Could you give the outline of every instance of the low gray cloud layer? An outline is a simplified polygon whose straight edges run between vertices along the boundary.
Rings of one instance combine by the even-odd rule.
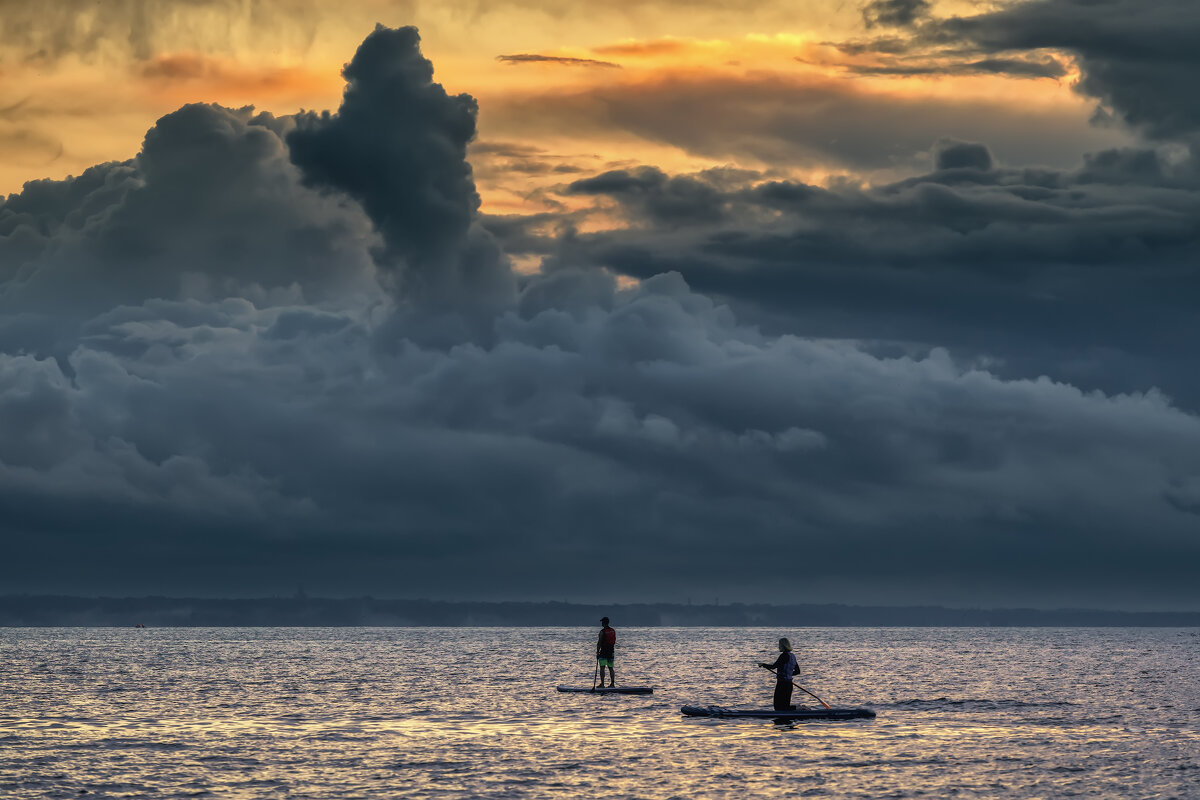
[[[1061,61],[1053,58],[1034,59],[1020,58],[987,58],[953,61],[942,59],[918,59],[884,59],[882,63],[874,65],[858,65],[847,68],[853,73],[867,75],[885,75],[906,76],[925,75],[940,76],[986,74],[1000,74],[1012,77],[1043,78],[1060,78],[1066,75],[1066,68]]]
[[[553,263],[598,265],[642,279],[668,269],[680,272],[694,289],[731,301],[741,317],[776,331],[818,336],[947,346],[966,357],[988,354],[994,371],[1013,377],[1048,375],[1087,388],[1113,392],[1160,387],[1188,409],[1200,409],[1200,383],[1189,366],[1198,329],[1194,308],[1200,296],[1200,276],[1194,267],[1200,254],[1200,184],[1192,158],[1150,149],[1092,153],[1079,170],[1064,171],[998,166],[985,145],[944,140],[932,149],[933,171],[899,182],[865,189],[850,186],[825,188],[752,176],[732,185],[724,172],[671,177],[654,168],[616,171],[569,184],[567,194],[594,196],[637,223],[628,229],[551,239],[522,239],[506,228],[510,249],[542,247]]]
[[[487,111],[492,130],[535,131],[540,135],[592,134],[597,130],[614,130],[710,159],[863,172],[894,170],[909,174],[933,141],[946,136],[988,143],[1001,158],[1011,163],[1065,166],[1077,164],[1083,151],[1103,149],[1131,141],[1126,131],[1087,127],[1087,110],[1077,107],[1047,107],[1037,104],[1024,108],[986,98],[965,99],[924,95],[904,96],[848,87],[848,81],[771,73],[740,76],[691,71],[666,74],[659,78],[510,97]],[[974,57],[951,64],[940,62],[941,72],[1015,72],[1049,68],[1047,61],[1003,65]],[[917,62],[922,70],[935,70],[927,58]]]
[[[647,165],[565,183],[562,195],[628,218],[627,227],[596,234],[573,230],[574,215],[482,220],[464,151],[474,132],[474,102],[444,93],[417,48],[416,31],[377,29],[347,67],[348,92],[338,113],[287,118],[198,104],[160,119],[133,160],[99,166],[70,181],[36,181],[0,205],[0,373],[0,584],[12,591],[219,593],[319,592],[599,600],[676,599],[699,593],[746,600],[1198,607],[1193,568],[1200,553],[1200,391],[1177,373],[1194,348],[1196,180],[1190,157],[1168,148],[1101,152],[1069,172],[1001,165],[985,145],[938,136],[927,174],[889,185],[815,187],[732,170],[673,176]],[[539,275],[514,277],[503,252],[547,256]]]
[[[498,61],[511,64],[526,64],[530,63],[558,65],[563,66],[577,66],[595,68],[620,68],[620,65],[612,62],[593,59],[544,55],[540,54],[509,54],[497,56]]]

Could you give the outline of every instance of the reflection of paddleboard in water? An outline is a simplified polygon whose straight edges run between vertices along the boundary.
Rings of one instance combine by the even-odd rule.
[[[593,688],[584,686],[579,687],[560,685],[556,687],[558,692],[573,693],[616,694],[652,694],[654,690],[650,687],[627,686],[609,687],[599,687]]]
[[[831,709],[810,709],[804,708],[792,710],[754,709],[733,709],[716,706],[688,706],[681,707],[681,712],[686,716],[728,718],[814,719],[835,720],[875,718],[876,714],[872,709],[861,707],[835,707]]]

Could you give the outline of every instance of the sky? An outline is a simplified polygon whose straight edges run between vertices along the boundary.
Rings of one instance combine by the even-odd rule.
[[[754,602],[1200,610],[1200,95],[1200,10],[1189,0],[813,1],[802,3],[610,2],[601,9],[563,1],[219,0],[30,3],[0,0],[0,545],[0,593],[211,596],[308,595],[637,602],[695,599]]]

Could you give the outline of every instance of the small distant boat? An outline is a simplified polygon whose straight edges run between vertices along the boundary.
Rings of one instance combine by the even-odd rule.
[[[806,719],[842,720],[875,718],[876,714],[872,709],[863,707],[835,707],[830,709],[818,708],[801,708],[787,711],[770,709],[734,709],[711,705],[707,706],[684,705],[681,709],[682,715],[696,717],[737,718]]]
[[[563,685],[557,685],[557,692],[572,693],[613,694],[629,694],[644,695],[653,693],[653,688],[649,687],[639,686],[597,687],[594,688],[585,686],[579,687]]]

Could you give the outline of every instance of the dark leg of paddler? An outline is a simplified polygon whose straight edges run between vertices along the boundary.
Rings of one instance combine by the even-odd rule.
[[[793,708],[790,703],[793,688],[791,683],[777,682],[774,693],[773,702],[773,706],[774,710],[792,710]]]

